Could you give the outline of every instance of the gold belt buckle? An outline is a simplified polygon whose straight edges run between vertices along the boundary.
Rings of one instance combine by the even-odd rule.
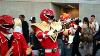
[[[53,49],[52,48],[52,52],[57,52],[57,48]]]

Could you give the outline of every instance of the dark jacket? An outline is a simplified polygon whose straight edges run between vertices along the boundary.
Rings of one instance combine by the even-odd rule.
[[[27,22],[25,21],[23,21],[22,24],[22,31],[24,36],[27,43],[29,42],[29,26]]]
[[[95,40],[96,40],[100,41],[100,26],[99,24],[99,29],[95,35],[94,36]]]
[[[80,37],[79,33],[81,32],[81,27],[79,25],[78,28],[75,33],[74,39],[73,40],[73,44],[75,42],[79,42],[80,41]]]

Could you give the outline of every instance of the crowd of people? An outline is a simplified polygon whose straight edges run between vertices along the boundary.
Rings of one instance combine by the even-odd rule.
[[[80,20],[79,17],[73,18],[72,18],[71,14],[63,13],[58,17],[61,19],[54,19],[55,14],[53,10],[47,9],[45,9],[41,11],[40,16],[41,22],[36,22],[36,18],[35,17],[31,17],[29,21],[30,21],[30,24],[27,23],[27,21],[25,21],[25,16],[20,14],[18,18],[14,18],[8,15],[1,15],[0,18],[0,56],[67,56],[66,52],[70,52],[70,56],[96,56],[97,51],[100,47],[100,31],[99,27],[100,28],[99,24],[96,20],[96,19],[95,15],[91,15],[90,20],[88,17],[84,17],[83,20]],[[80,47],[84,51],[84,55],[79,51]],[[65,50],[69,48],[72,51]]]

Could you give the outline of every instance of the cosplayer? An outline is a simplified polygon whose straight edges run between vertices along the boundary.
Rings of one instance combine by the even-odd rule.
[[[60,21],[59,22],[55,22],[53,21],[54,19],[54,12],[52,10],[48,9],[46,9],[42,10],[42,12],[40,14],[40,18],[42,22],[40,23],[31,24],[36,26],[35,33],[36,31],[36,35],[38,39],[39,40],[42,47],[42,50],[44,50],[44,55],[42,56],[60,56],[58,47],[57,38],[58,33],[62,28]]]
[[[81,56],[81,55],[79,51],[79,47],[80,39],[81,27],[79,25],[81,21],[80,22],[79,18],[74,18],[76,19],[72,19],[72,23],[71,26],[73,29],[73,36],[74,34],[73,39],[72,46],[73,44],[72,49],[72,51],[71,56],[76,56],[74,55]]]
[[[70,51],[67,50],[70,46],[68,42],[69,42],[69,33],[70,35],[69,25],[71,20],[70,17],[71,15],[66,13],[62,13],[60,16],[60,20],[62,24],[62,28],[63,26],[62,30],[61,34],[62,33],[60,37],[61,39],[60,44],[61,43],[63,43],[59,45],[61,48],[61,56],[65,56],[69,54]],[[61,38],[61,37],[62,37],[63,38]],[[61,42],[61,41],[62,41],[63,42]]]
[[[68,39],[67,42],[67,43],[70,48],[70,44],[74,45],[72,47],[72,51],[71,55],[74,56],[76,55],[81,56],[81,54],[80,54],[78,49],[79,43],[79,33],[81,29],[78,25],[79,23],[79,19],[78,18],[72,19],[71,20],[71,15],[69,14],[63,13],[60,17],[62,24],[66,27],[62,28],[64,29],[63,33],[64,37]]]
[[[14,22],[12,17],[8,15],[4,15],[0,16],[0,56],[27,56],[28,55],[33,56],[31,52],[32,51],[31,47],[29,47],[26,43],[25,39],[24,39],[23,35],[18,32],[13,32],[13,30]]]
[[[71,44],[73,42],[73,38],[74,36],[75,30],[77,27],[77,26],[71,18],[71,15],[66,13],[62,13],[61,17],[60,15],[60,20],[62,23],[63,28],[63,32],[64,40],[66,38],[65,42],[67,42],[67,44]]]

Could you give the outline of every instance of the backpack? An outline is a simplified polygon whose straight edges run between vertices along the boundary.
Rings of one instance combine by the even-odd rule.
[[[88,28],[85,28],[81,35],[81,41],[84,42],[92,42],[93,40],[93,35],[92,31],[90,27],[86,27]]]

